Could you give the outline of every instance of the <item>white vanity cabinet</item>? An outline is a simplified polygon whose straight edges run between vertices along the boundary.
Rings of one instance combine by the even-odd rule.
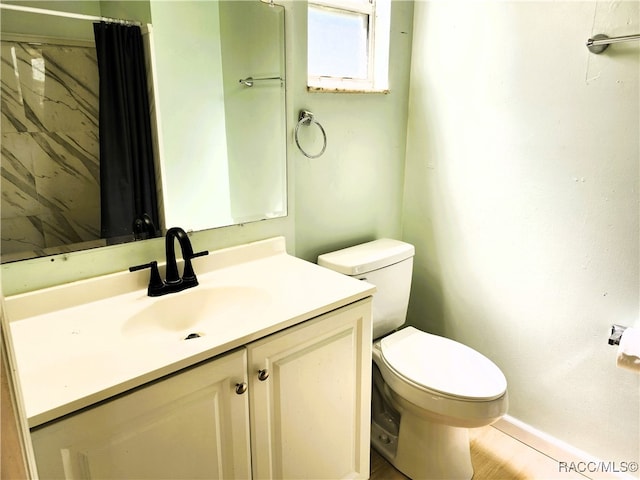
[[[249,378],[253,476],[260,479],[316,479],[369,478],[369,467],[371,352],[371,308],[369,298],[253,343],[247,346],[250,372]]]
[[[216,479],[249,478],[251,470],[249,448],[248,394],[243,388],[247,382],[246,351],[241,349],[100,404],[32,431],[32,440],[40,479],[198,479]]]
[[[369,443],[371,356],[371,301],[369,297],[359,301],[252,342],[239,349],[46,425],[33,431],[32,437],[40,478],[49,478],[224,479],[312,479],[369,478]]]

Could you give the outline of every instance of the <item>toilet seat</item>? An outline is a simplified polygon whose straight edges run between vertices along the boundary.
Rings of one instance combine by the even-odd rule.
[[[505,395],[507,384],[506,379],[500,369],[488,358],[471,348],[453,340],[424,332],[411,327],[407,327],[380,340],[381,353],[386,363],[401,378],[426,392],[435,393],[446,397],[471,401],[489,401]]]

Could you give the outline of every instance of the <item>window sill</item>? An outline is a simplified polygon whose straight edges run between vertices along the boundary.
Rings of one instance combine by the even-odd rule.
[[[307,88],[308,92],[313,93],[331,93],[372,94],[389,94],[391,90],[387,89],[364,89],[352,88],[330,87],[326,87],[308,86]]]

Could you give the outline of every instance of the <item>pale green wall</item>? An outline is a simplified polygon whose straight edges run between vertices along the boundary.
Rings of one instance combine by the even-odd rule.
[[[111,18],[136,20],[142,23],[151,23],[150,0],[100,0],[101,15]]]
[[[416,2],[406,170],[404,239],[416,245],[409,321],[426,330],[458,339],[485,354],[498,364],[507,376],[512,416],[606,461],[639,461],[640,439],[640,376],[615,367],[616,348],[607,344],[611,323],[640,326],[639,242],[640,88],[640,50],[638,42],[616,45],[601,55],[590,54],[585,47],[586,39],[593,34],[626,35],[640,32],[640,2],[569,2],[472,1]]]
[[[304,81],[306,62],[306,15],[305,2],[293,2],[294,22],[289,24],[297,41],[289,53],[295,62],[292,70],[295,82],[291,83],[296,110],[304,108],[312,111],[326,130],[328,139],[326,153],[318,159],[307,159],[294,146],[290,146],[292,160],[296,165],[295,177],[296,251],[299,256],[314,262],[320,253],[381,237],[401,237],[401,216],[409,79],[408,74],[411,54],[413,2],[393,1],[392,6],[390,64],[390,94],[328,94],[307,92]],[[316,153],[319,148],[315,145],[308,149]]]
[[[93,41],[93,28],[91,22],[55,17],[55,21],[42,21],[42,15],[2,9],[0,13],[2,32],[7,33],[32,34],[42,36],[47,36],[58,38]],[[71,12],[86,15],[101,16],[100,3],[92,0],[84,1],[69,0],[56,2],[46,1],[11,1],[5,2],[4,3],[44,9]]]
[[[225,110],[223,90],[222,55],[220,44],[220,19],[218,5],[200,1],[172,2],[153,0],[150,3],[153,22],[153,38],[157,82],[156,105],[159,115],[162,171],[165,178],[163,195],[167,228],[180,226],[187,230],[201,230],[212,225],[228,225],[233,223],[230,215]]]

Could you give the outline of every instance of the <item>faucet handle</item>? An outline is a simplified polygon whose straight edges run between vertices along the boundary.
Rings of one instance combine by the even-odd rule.
[[[207,250],[195,253],[192,253],[184,258],[184,263],[183,280],[193,286],[199,285],[197,279],[191,263],[191,259],[202,256],[208,255],[210,253]]]
[[[160,291],[164,288],[164,283],[160,275],[157,261],[152,261],[152,262],[135,266],[130,267],[129,270],[131,272],[142,270],[150,267],[150,278],[148,288],[148,296],[158,296]]]

